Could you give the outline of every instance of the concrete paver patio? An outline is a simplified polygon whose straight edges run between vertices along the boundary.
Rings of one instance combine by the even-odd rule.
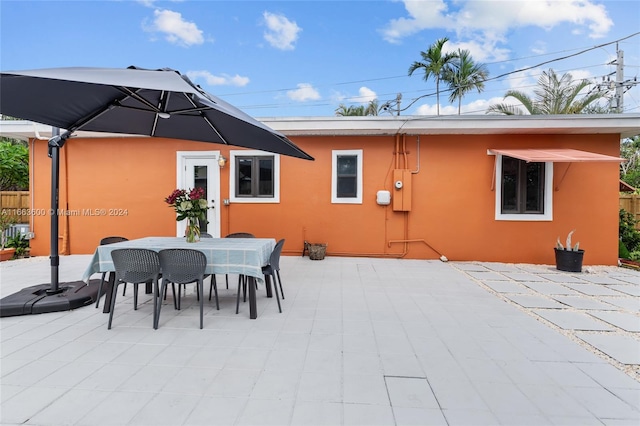
[[[285,298],[281,315],[275,302],[259,291],[257,320],[248,319],[248,304],[241,304],[239,316],[235,314],[236,279],[232,275],[228,291],[219,276],[220,310],[205,298],[205,329],[198,329],[198,305],[191,285],[179,311],[174,310],[170,294],[164,303],[158,331],[152,328],[152,300],[141,293],[137,312],[133,310],[132,290],[128,287],[126,297],[118,297],[112,330],[107,330],[107,315],[92,305],[74,311],[0,318],[0,423],[4,425],[398,425],[640,425],[640,331],[640,272],[613,267],[594,267],[590,273],[574,274],[560,272],[549,266],[487,263],[328,257],[319,262],[300,257],[282,257],[281,264]],[[49,281],[49,258],[34,258],[0,263],[0,297],[29,286]],[[60,280],[79,280],[91,256],[76,255],[61,257]]]

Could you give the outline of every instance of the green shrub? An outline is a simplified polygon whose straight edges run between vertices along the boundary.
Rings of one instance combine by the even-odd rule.
[[[619,241],[619,258],[626,259],[630,259],[630,254],[624,243],[621,241]]]
[[[640,232],[635,228],[637,221],[634,217],[634,215],[620,208],[619,215],[619,239],[625,246],[630,253],[640,249]]]
[[[30,247],[29,242],[25,237],[25,236],[21,234],[16,235],[8,238],[7,241],[6,247],[11,248],[16,248],[15,255],[16,257],[24,255],[27,249]]]

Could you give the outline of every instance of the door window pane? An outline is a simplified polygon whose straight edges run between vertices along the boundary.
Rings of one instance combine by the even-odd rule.
[[[201,165],[195,165],[194,168],[194,187],[198,188],[202,188],[204,191],[204,199],[209,201],[207,190],[208,182],[207,171],[207,166]],[[200,228],[201,232],[207,232],[207,221],[199,220]]]

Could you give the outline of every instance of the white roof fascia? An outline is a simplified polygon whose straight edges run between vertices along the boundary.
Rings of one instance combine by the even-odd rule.
[[[606,114],[602,115],[583,114],[579,115],[544,115],[510,116],[492,115],[470,116],[390,116],[344,117],[284,117],[264,118],[258,119],[273,129],[288,136],[337,135],[388,135],[397,133],[411,135],[474,134],[619,134],[623,137],[629,137],[640,134],[640,114]]]
[[[530,134],[618,134],[623,138],[640,134],[640,114],[581,114],[577,115],[534,115],[512,116],[495,115],[457,116],[395,116],[309,117],[275,117],[259,118],[257,119],[273,129],[289,136],[310,136],[365,135],[381,136],[398,134],[417,135]],[[18,120],[0,120],[0,136],[21,139],[51,137],[51,126]],[[138,135],[129,135],[79,131],[73,134],[78,137],[142,137]]]

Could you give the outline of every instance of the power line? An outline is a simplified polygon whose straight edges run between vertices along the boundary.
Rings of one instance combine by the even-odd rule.
[[[623,38],[591,47],[572,54],[542,62],[541,63],[505,73],[484,80],[484,82],[497,80],[513,74],[519,73],[533,69],[551,63],[563,60],[583,54],[590,51],[622,41],[631,38],[640,34],[640,32],[636,32]],[[427,96],[434,96],[437,92],[417,97],[404,108],[400,111],[405,111],[419,100]]]
[[[577,52],[541,62],[535,65],[529,66],[501,74],[497,76],[486,79],[485,82],[497,81],[509,76],[527,71],[547,64],[564,60],[581,55],[590,51],[614,44],[636,36],[640,35],[640,31],[612,41],[582,49]],[[319,87],[329,87],[388,80],[404,78],[410,78],[406,75],[394,76],[348,81],[318,86]],[[235,96],[242,96],[254,94],[280,93],[299,89],[299,87],[295,87],[249,92],[222,94],[218,95],[222,97]],[[297,103],[286,103],[289,105],[294,105],[298,108],[304,108],[333,105],[328,99],[316,102],[303,104]],[[524,57],[515,58],[504,61],[492,62],[488,64],[495,64],[539,57],[567,51],[567,50]],[[432,91],[412,99],[408,105],[398,111],[405,111],[414,105],[417,101],[426,97],[434,96],[438,93]],[[261,104],[263,105],[245,106],[242,108],[254,108],[261,109],[282,107],[282,104]],[[396,99],[385,103],[394,108]],[[582,68],[599,67],[603,64],[597,64],[581,67]],[[396,92],[385,94],[397,98]],[[445,94],[451,90],[449,89],[439,91]],[[386,95],[384,94],[377,97]]]

